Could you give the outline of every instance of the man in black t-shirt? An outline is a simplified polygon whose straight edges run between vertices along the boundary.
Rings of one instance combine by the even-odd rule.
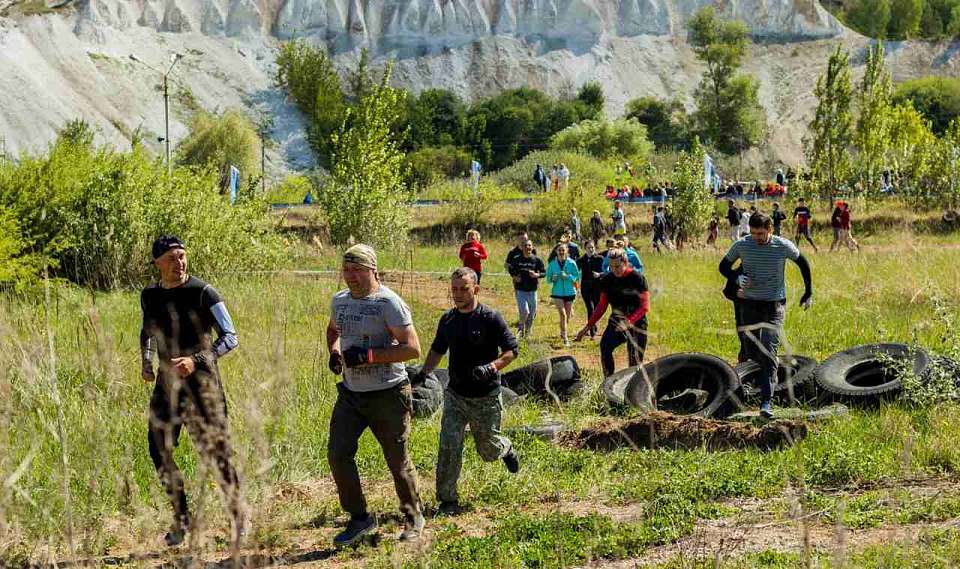
[[[513,361],[519,351],[517,341],[502,316],[494,310],[480,303],[477,296],[480,290],[474,270],[464,267],[454,271],[451,280],[451,291],[455,306],[441,317],[435,338],[420,374],[432,373],[449,349],[449,383],[445,391],[437,470],[437,495],[440,512],[450,514],[459,510],[457,483],[461,471],[465,429],[469,424],[479,456],[486,462],[502,459],[509,471],[515,474],[519,468],[519,461],[510,441],[500,433],[501,416],[500,383],[499,372]]]
[[[538,257],[532,243],[528,240],[524,245],[521,255],[512,258],[508,265],[507,269],[513,280],[519,315],[518,335],[522,337],[530,335],[536,314],[537,302],[537,292],[539,280],[545,276],[546,269],[542,260]]]
[[[774,231],[774,235],[779,236],[781,235],[782,223],[786,219],[786,215],[782,212],[780,208],[780,204],[775,202],[772,207],[773,207],[771,217],[773,224]]]
[[[211,285],[187,274],[187,256],[182,242],[174,236],[162,236],[153,243],[152,256],[160,274],[159,282],[144,289],[141,294],[143,321],[140,336],[143,380],[156,384],[151,398],[148,431],[149,452],[172,504],[175,517],[173,526],[164,539],[171,547],[182,543],[191,522],[182,475],[173,458],[182,426],[186,424],[194,445],[204,460],[209,462],[227,501],[233,525],[233,538],[237,546],[245,528],[239,477],[231,462],[232,455],[228,425],[226,402],[217,364],[218,359],[237,347],[238,339],[232,320],[220,295]],[[159,376],[154,372],[154,364],[158,364]]]
[[[818,248],[812,238],[810,226],[812,219],[812,211],[806,206],[804,198],[799,198],[798,204],[793,213],[796,224],[795,244],[799,247],[801,243],[801,238],[805,238],[814,249],[818,253]]]
[[[509,251],[506,257],[504,265],[505,269],[509,272],[511,263],[523,255],[524,246],[529,240],[528,235],[526,231],[520,231],[517,235],[517,245]],[[536,249],[534,249],[532,253],[536,254]]]
[[[638,366],[642,361],[647,341],[646,331],[647,327],[646,315],[649,310],[649,293],[647,284],[643,274],[631,268],[622,249],[612,249],[608,253],[609,272],[603,275],[598,282],[601,293],[599,303],[586,324],[576,336],[575,341],[580,341],[603,316],[608,306],[612,307],[612,313],[600,341],[601,362],[605,378],[615,373],[614,349],[627,342],[630,366]]]

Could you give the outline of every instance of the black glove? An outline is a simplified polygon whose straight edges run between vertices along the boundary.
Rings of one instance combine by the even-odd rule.
[[[333,374],[337,375],[341,375],[343,372],[344,363],[342,354],[339,352],[331,351],[328,363],[328,367]]]
[[[495,366],[492,363],[474,367],[472,371],[472,376],[475,381],[484,383],[493,381],[497,378],[498,372]]]
[[[363,347],[356,346],[347,349],[343,353],[343,359],[347,368],[351,368],[366,364],[368,363],[368,349]]]
[[[412,386],[416,386],[423,385],[428,375],[421,369],[415,373],[410,376],[410,382]]]
[[[805,309],[809,308],[811,303],[812,291],[807,290],[803,295],[800,300],[800,305]]]

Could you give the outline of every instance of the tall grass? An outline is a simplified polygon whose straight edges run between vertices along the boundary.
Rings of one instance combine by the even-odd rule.
[[[723,500],[744,496],[775,497],[789,487],[829,489],[959,472],[960,405],[946,404],[933,409],[910,409],[892,405],[873,412],[855,412],[815,428],[807,440],[782,451],[619,451],[607,454],[568,450],[519,433],[511,434],[524,462],[520,475],[510,476],[499,463],[483,464],[468,444],[461,487],[462,498],[492,520],[477,543],[438,524],[435,559],[444,551],[475,567],[518,566],[522,562],[553,568],[585,561],[580,553],[563,558],[546,554],[559,549],[551,536],[574,531],[593,554],[610,557],[635,556],[653,544],[672,541],[691,532],[697,520],[725,515]],[[135,291],[98,292],[51,282],[49,303],[33,291],[0,293],[0,464],[0,563],[68,557],[66,512],[72,510],[78,556],[98,555],[113,551],[152,551],[169,518],[168,507],[147,452],[146,417],[150,388],[140,381],[138,360],[139,305]],[[283,538],[296,527],[316,528],[330,536],[340,511],[329,480],[325,448],[336,379],[327,371],[323,337],[331,294],[340,286],[335,278],[284,274],[244,275],[199,271],[223,293],[240,333],[241,347],[221,362],[234,442],[256,530],[251,539],[256,547],[285,549],[295,545]],[[790,293],[786,329],[791,350],[821,358],[856,343],[911,340],[935,348],[947,332],[934,316],[936,302],[958,307],[960,280],[953,240],[917,246],[867,248],[863,254],[812,255],[815,304],[807,313],[796,306],[800,290],[798,271],[788,267]],[[648,358],[679,351],[705,351],[733,360],[736,349],[731,307],[719,294],[723,282],[716,269],[721,252],[703,251],[659,257],[642,252],[653,294]],[[388,283],[411,303],[423,346],[430,344],[439,315],[449,305],[446,273],[458,265],[455,247],[421,247],[414,252],[383,251],[382,266],[436,272],[441,275],[392,275]],[[563,407],[526,401],[506,413],[506,429],[551,419],[582,426],[604,414],[595,344],[573,348],[586,374],[586,393]],[[224,535],[226,523],[210,479],[185,436],[176,455],[201,518],[214,535]],[[540,512],[568,502],[638,506],[636,535],[613,530],[603,518],[541,517]],[[358,461],[373,507],[382,513],[396,508],[384,461],[372,436],[363,436]],[[426,504],[435,504],[432,483],[440,426],[439,415],[416,423],[410,442]],[[489,238],[490,260],[482,299],[515,319],[509,280],[495,275],[510,244]],[[557,316],[542,300],[534,337],[524,344],[517,367],[556,352]],[[387,548],[354,554],[368,564],[421,563],[417,554]],[[68,445],[62,448],[56,420],[61,412]],[[334,255],[313,260],[313,267],[334,267]],[[51,373],[56,373],[60,401],[50,386]],[[574,322],[584,322],[583,305],[577,304]],[[48,338],[58,357],[53,365]]]

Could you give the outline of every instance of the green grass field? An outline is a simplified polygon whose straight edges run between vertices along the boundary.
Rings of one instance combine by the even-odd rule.
[[[567,449],[521,434],[513,436],[524,465],[514,477],[499,464],[482,464],[468,442],[460,493],[473,510],[456,518],[428,518],[428,534],[419,545],[401,545],[393,540],[397,506],[386,467],[372,436],[364,434],[358,459],[372,509],[380,514],[385,540],[378,546],[333,553],[329,542],[343,520],[329,475],[325,448],[336,379],[327,371],[324,335],[330,298],[340,283],[328,274],[205,275],[225,296],[241,336],[241,347],[222,362],[235,445],[255,526],[242,559],[253,567],[281,561],[294,565],[389,567],[632,567],[637,563],[660,567],[948,567],[960,564],[960,479],[960,404],[911,409],[895,403],[813,425],[809,438],[779,452],[630,450],[602,453]],[[150,388],[139,379],[139,304],[137,291],[104,293],[55,284],[46,303],[41,292],[0,295],[0,517],[0,566],[70,558],[148,566],[188,559],[214,561],[227,557],[227,525],[216,488],[184,436],[178,454],[194,505],[206,527],[185,549],[164,552],[159,541],[169,522],[168,506],[147,453],[146,420]],[[799,271],[788,265],[790,292],[786,331],[791,351],[820,358],[855,344],[882,341],[915,342],[931,350],[943,349],[958,337],[936,309],[955,315],[960,307],[960,237],[945,235],[919,235],[892,229],[859,235],[864,252],[811,255],[815,295],[810,311],[799,310]],[[723,284],[716,268],[723,250],[699,250],[659,257],[649,252],[645,238],[640,250],[653,291],[648,359],[679,351],[704,351],[734,361],[736,348],[731,307],[718,293]],[[459,265],[453,245],[382,253],[388,284],[409,301],[425,350],[432,339],[438,317],[449,304],[447,273]],[[556,420],[583,427],[606,415],[596,343],[586,342],[571,349],[585,371],[589,389],[564,407],[527,401],[506,411],[505,428]],[[427,511],[435,504],[433,485],[440,415],[415,424],[411,445]],[[542,291],[536,330],[514,366],[561,353],[555,312]],[[482,298],[515,322],[516,314],[508,278],[487,274]],[[488,234],[488,273],[498,272],[509,244]],[[338,260],[331,250],[302,256],[305,269],[335,269]],[[573,322],[575,330],[586,320],[579,300]]]

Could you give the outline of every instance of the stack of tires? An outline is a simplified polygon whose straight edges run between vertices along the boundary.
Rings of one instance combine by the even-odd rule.
[[[631,406],[647,411],[660,410],[676,414],[721,418],[751,408],[756,408],[761,399],[756,380],[761,372],[757,362],[749,361],[733,366],[718,357],[701,353],[678,353],[618,372],[605,379],[602,390],[610,406],[616,410]],[[781,356],[773,393],[774,404],[779,407],[817,407],[834,403],[865,407],[898,395],[902,389],[901,376],[893,370],[899,367],[908,367],[917,378],[926,378],[931,359],[925,351],[904,344],[882,343],[854,347],[831,356],[821,363],[810,357],[795,355]],[[940,363],[941,369],[953,370],[960,386],[960,362],[945,361]]]

